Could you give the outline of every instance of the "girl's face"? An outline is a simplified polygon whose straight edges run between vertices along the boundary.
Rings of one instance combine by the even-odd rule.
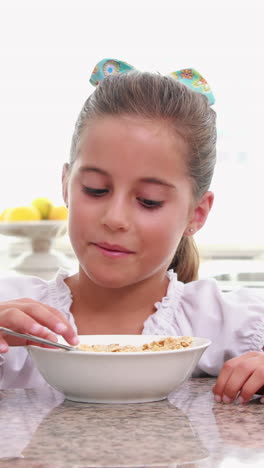
[[[181,136],[175,137],[167,125],[161,121],[149,121],[136,117],[107,117],[89,123],[83,132],[78,148],[78,154],[70,172],[65,165],[63,180],[64,197],[69,207],[69,234],[73,248],[78,258],[81,268],[94,283],[106,287],[116,288],[131,285],[155,275],[164,275],[173,257],[182,236],[188,235],[190,226],[196,231],[203,225],[211,206],[212,194],[208,191],[198,203],[193,201],[191,181],[187,174],[186,163],[187,147]]]

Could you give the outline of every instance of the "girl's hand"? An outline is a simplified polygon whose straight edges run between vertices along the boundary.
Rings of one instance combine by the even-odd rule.
[[[249,352],[241,356],[226,361],[219,375],[213,390],[215,396],[215,400],[219,402],[230,403],[238,397],[238,403],[246,403],[256,393],[263,393],[264,379],[264,352]],[[261,403],[264,403],[264,397],[261,398]]]
[[[56,333],[62,335],[69,344],[76,345],[79,341],[75,331],[61,312],[50,306],[27,298],[19,299],[0,303],[0,326],[22,333],[27,333],[31,334],[54,341],[57,341]],[[8,346],[21,346],[35,343],[12,336],[0,333],[0,352],[4,353],[8,351]]]

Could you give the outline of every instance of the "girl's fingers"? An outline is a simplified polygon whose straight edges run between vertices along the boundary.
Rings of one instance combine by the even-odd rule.
[[[222,394],[222,402],[228,403],[234,400],[254,371],[254,366],[251,365],[250,360],[246,360],[246,361],[238,363],[237,367],[233,371],[229,377],[223,389]]]
[[[250,400],[251,397],[258,392],[259,389],[263,386],[264,380],[264,364],[263,364],[258,367],[255,370],[250,377],[245,383],[240,391],[239,400],[241,403],[245,403]]]
[[[43,337],[46,332],[42,327],[46,327],[57,334],[61,335],[70,343],[74,345],[78,343],[77,335],[75,331],[62,313],[51,307],[32,300],[23,299],[18,301],[12,301],[12,303],[6,303],[6,308],[1,314],[1,323],[14,330],[32,334]],[[25,312],[18,321],[18,311]],[[31,320],[26,319],[27,315]],[[19,331],[17,327],[21,328]],[[16,312],[14,315],[14,309]]]
[[[57,336],[44,326],[41,325],[28,315],[24,313],[20,310],[15,308],[10,308],[12,309],[7,309],[6,313],[1,315],[1,324],[3,323],[5,327],[21,333],[28,333],[36,335],[40,337],[50,339],[53,341],[57,341]],[[1,342],[4,341],[10,345],[15,346],[22,346],[28,344],[28,340],[9,335],[0,332]]]
[[[213,393],[219,397],[219,401],[221,401],[224,393],[224,389],[235,367],[237,358],[233,358],[225,362],[224,366],[222,368],[218,377],[215,385],[213,389]]]
[[[218,401],[222,401],[228,403],[234,400],[240,391],[239,400],[241,402],[248,401],[254,394],[264,383],[264,357],[263,353],[255,352],[251,352],[237,358],[234,358],[226,362],[221,372],[220,373],[213,391],[215,395],[215,399]]]
[[[19,299],[14,300],[10,301],[13,303],[24,304],[26,305],[29,304],[41,305],[43,306],[51,312],[61,320],[65,322],[66,323],[68,323],[67,320],[63,314],[58,310],[47,304],[44,304],[34,300],[30,298],[21,298]]]
[[[49,309],[50,314],[55,316],[55,318],[56,324],[54,328],[51,328],[48,324],[48,327],[56,333],[62,335],[66,341],[73,345],[77,345],[79,342],[78,336],[76,331],[75,330],[64,315],[58,310],[50,306],[45,304],[45,308]],[[37,305],[39,304],[39,303],[35,301],[32,302]]]
[[[15,337],[11,335],[2,333],[0,333],[0,353],[6,353],[8,350],[8,344],[14,346],[36,345],[36,342],[35,342],[21,338]],[[51,341],[58,342],[57,335],[56,335],[47,329],[43,327],[43,332],[41,337],[47,339]],[[37,343],[38,346],[43,347],[49,347],[48,345]],[[17,331],[19,330],[14,330]]]

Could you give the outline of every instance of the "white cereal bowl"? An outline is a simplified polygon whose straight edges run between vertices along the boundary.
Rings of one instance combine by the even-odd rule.
[[[101,403],[138,403],[156,401],[165,399],[169,394],[190,377],[202,354],[211,342],[205,338],[193,337],[193,342],[190,347],[176,350],[141,352],[120,352],[116,353],[106,352],[70,351],[32,346],[27,347],[28,351],[43,377],[51,386],[63,393],[67,399],[80,402]],[[154,335],[80,335],[80,344],[106,344],[117,343],[121,345],[132,345],[137,346],[164,338],[166,336]]]

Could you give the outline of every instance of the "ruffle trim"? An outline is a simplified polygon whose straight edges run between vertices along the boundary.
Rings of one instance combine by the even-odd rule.
[[[55,304],[57,309],[64,313],[69,320],[72,316],[70,312],[70,308],[72,303],[72,295],[70,289],[64,281],[64,279],[68,277],[71,273],[68,271],[60,268],[56,275],[54,279],[50,280],[48,283],[49,294],[51,298],[53,304]]]
[[[177,280],[177,274],[172,270],[168,270],[166,274],[169,280],[169,282],[166,296],[163,297],[162,300],[155,303],[156,312],[147,318],[144,324],[143,334],[171,334],[175,334],[176,330],[175,312],[177,309],[183,293],[184,285],[183,283]]]
[[[164,308],[168,308],[171,307],[172,301],[173,303],[178,296],[179,298],[179,286],[177,285],[182,284],[177,281],[177,273],[175,273],[172,269],[167,271],[166,275],[169,280],[169,282],[166,296],[163,297],[161,301],[156,302],[154,305],[158,311]],[[180,288],[181,289],[180,293],[182,293],[182,289]]]

